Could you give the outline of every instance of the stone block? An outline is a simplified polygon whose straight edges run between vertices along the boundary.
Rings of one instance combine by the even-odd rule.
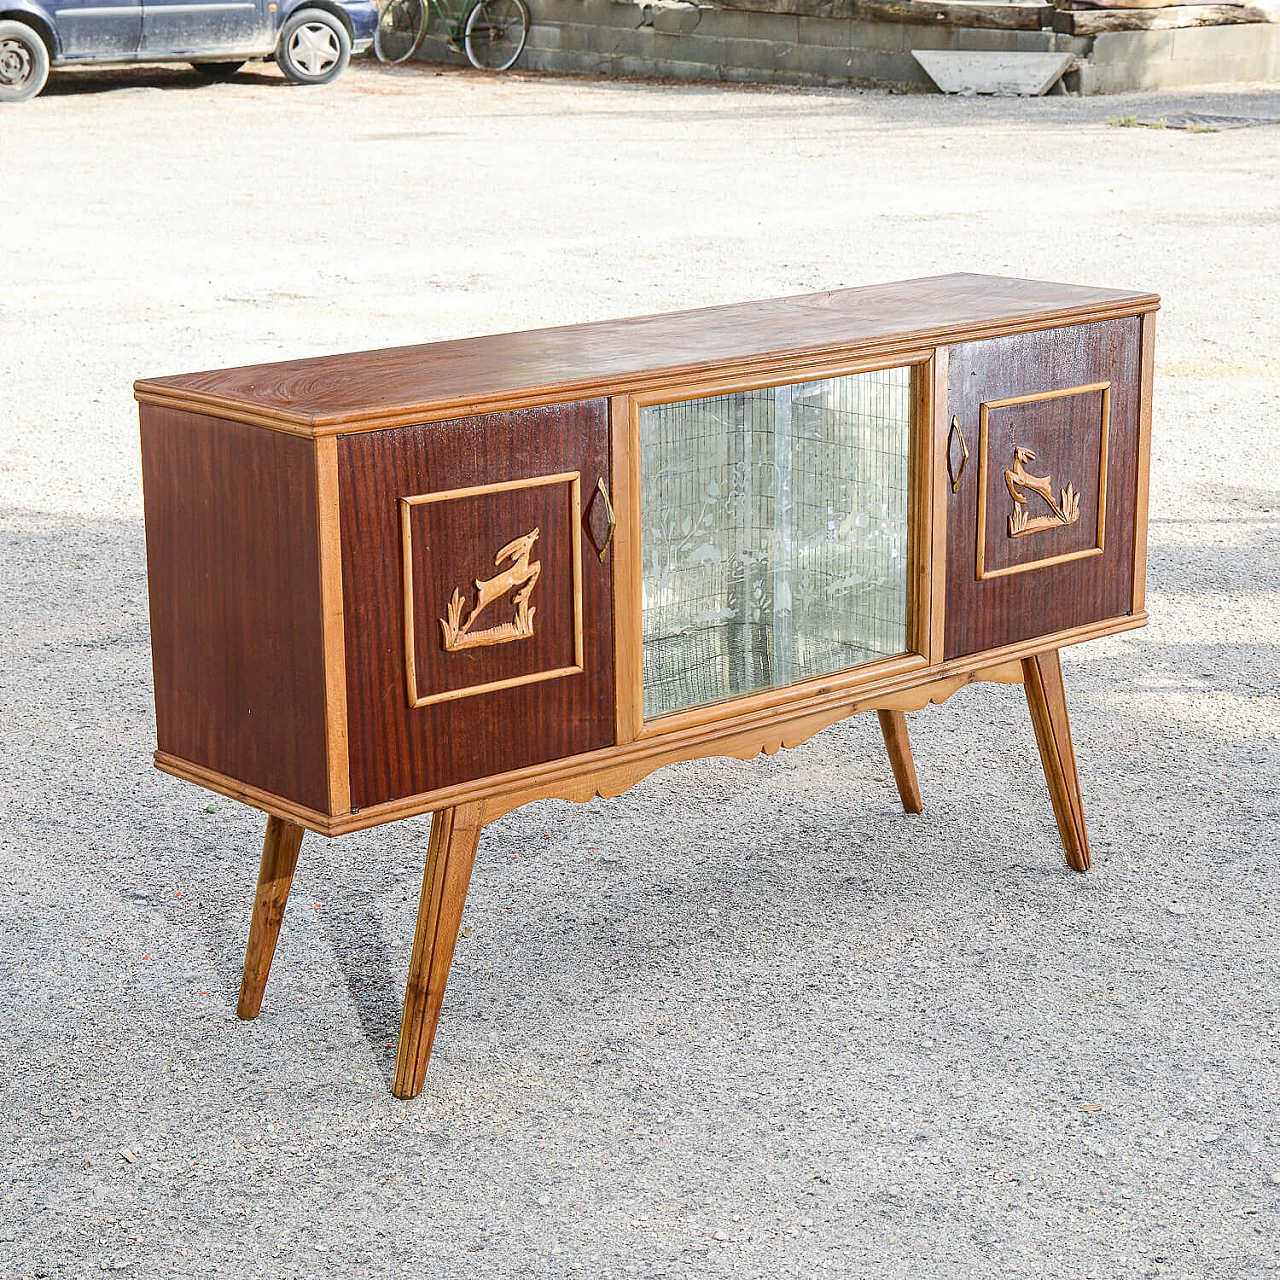
[[[643,31],[624,28],[583,25],[562,28],[562,47],[607,56],[635,55],[644,57],[652,47],[652,37]]]
[[[947,50],[951,52],[975,52],[1014,53],[1018,52],[1017,38],[1022,32],[988,29],[953,28]]]
[[[620,56],[611,59],[610,74],[626,77],[654,77],[660,75],[658,59],[633,56]]]
[[[1226,26],[1177,29],[1169,33],[1173,38],[1172,58],[1176,60],[1187,59],[1199,60],[1240,57],[1256,59],[1261,66],[1260,52],[1263,42],[1259,37],[1268,29],[1262,24],[1241,24]]]
[[[537,48],[545,50],[557,50],[560,46],[561,36],[565,28],[559,26],[539,23],[531,26],[529,31],[527,48]]]
[[[746,27],[745,15],[739,11],[710,8],[703,8],[698,30],[699,34],[719,38],[744,38]]]
[[[934,88],[933,83],[912,54],[862,50],[851,50],[852,55],[851,74],[853,78],[891,84],[908,84],[930,89]]]
[[[773,71],[776,66],[780,47],[774,42],[763,40],[735,39],[727,39],[723,42],[725,47],[724,65],[740,68]]]
[[[677,59],[662,59],[661,64],[664,69],[662,75],[676,80],[711,82],[718,81],[720,77],[719,67],[713,64]]]
[[[716,38],[704,38],[699,34],[682,42],[679,48],[679,58],[708,67],[720,66],[726,59],[725,40]]]
[[[880,23],[855,20],[850,23],[850,44],[852,48],[898,53],[908,52],[911,47],[911,38],[919,31],[928,31],[932,29],[922,25],[886,22]]]
[[[855,75],[853,68],[855,53],[847,48],[830,48],[811,45],[800,45],[792,49],[793,58],[781,61],[778,69],[794,71],[818,77],[825,82],[838,82],[847,81]]]
[[[698,27],[701,17],[701,12],[697,4],[684,0],[653,0],[646,7],[648,22],[656,32],[671,35],[688,35]]]
[[[811,44],[821,47],[847,49],[851,46],[852,22],[846,19],[805,18],[801,17],[798,26],[798,41],[802,44]]]
[[[751,40],[770,41],[780,44],[793,44],[799,41],[799,18],[793,15],[747,12],[746,37]]]
[[[1161,31],[1101,33],[1095,36],[1093,49],[1088,61],[1094,66],[1115,65],[1133,68],[1172,57],[1174,30]]]

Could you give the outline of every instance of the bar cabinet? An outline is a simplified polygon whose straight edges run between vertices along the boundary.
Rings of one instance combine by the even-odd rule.
[[[1155,295],[972,275],[953,275],[748,304],[139,381],[159,768],[269,814],[240,997],[241,1017],[257,1015],[304,829],[331,836],[431,811],[433,818],[393,1086],[405,1098],[421,1091],[480,833],[486,823],[534,799],[614,796],[666,763],[720,754],[746,758],[796,745],[845,716],[876,710],[904,808],[921,811],[904,715],[976,681],[1023,683],[1067,864],[1083,872],[1090,857],[1057,651],[1066,645],[1143,625]]]

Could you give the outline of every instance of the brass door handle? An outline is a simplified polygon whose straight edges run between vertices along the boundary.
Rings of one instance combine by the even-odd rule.
[[[970,457],[970,453],[961,428],[958,415],[953,415],[947,445],[947,465],[952,494],[958,492],[961,479]],[[961,450],[961,455],[958,467],[954,467],[952,459],[953,455],[952,444],[958,436]]]
[[[606,537],[598,550],[599,559],[602,563],[611,544],[617,527],[617,521],[603,477],[599,477],[597,484],[597,490],[604,504],[607,521]]]

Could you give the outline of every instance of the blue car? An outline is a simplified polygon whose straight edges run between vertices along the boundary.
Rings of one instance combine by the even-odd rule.
[[[210,78],[223,79],[235,74],[248,58],[274,58],[290,81],[301,84],[325,84],[343,72],[352,53],[361,53],[371,45],[379,15],[372,0],[0,0],[0,103],[34,97],[43,88],[51,67],[105,63],[185,61]]]

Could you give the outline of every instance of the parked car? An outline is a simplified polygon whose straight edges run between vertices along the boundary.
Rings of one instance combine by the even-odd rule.
[[[379,15],[373,0],[0,0],[0,103],[34,97],[43,88],[51,67],[108,63],[186,61],[212,80],[229,78],[250,58],[273,58],[291,81],[301,84],[325,84],[343,72],[352,53],[361,53],[371,45]]]

